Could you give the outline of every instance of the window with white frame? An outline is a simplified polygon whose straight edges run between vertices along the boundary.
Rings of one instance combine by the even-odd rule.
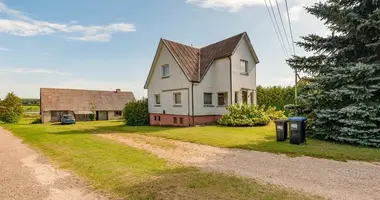
[[[218,93],[218,106],[227,106],[228,98],[227,100],[228,96],[228,93],[226,92],[222,92],[224,93]]]
[[[248,61],[242,60],[240,62],[240,70],[241,74],[247,75],[248,73]]]
[[[155,103],[156,105],[160,105],[160,94],[156,94],[155,97]]]
[[[181,93],[174,93],[174,101],[175,105],[181,105],[182,104]]]
[[[166,64],[162,66],[162,77],[164,78],[169,77],[169,66],[170,65]]]
[[[212,93],[204,93],[204,105],[208,106],[213,105],[212,100]]]
[[[235,103],[238,104],[239,102],[239,92],[237,91],[235,91]]]

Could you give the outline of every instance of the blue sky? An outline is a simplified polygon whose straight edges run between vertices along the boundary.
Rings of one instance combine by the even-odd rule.
[[[111,90],[118,88],[135,92],[136,97],[147,96],[143,86],[154,56],[160,37],[200,47],[215,42],[247,30],[261,63],[257,67],[257,77],[259,85],[289,85],[293,83],[293,75],[291,70],[285,63],[285,56],[278,41],[263,0],[100,0],[0,0],[0,98],[5,96],[7,92],[13,92],[22,97],[39,97],[39,87],[48,87]],[[321,22],[304,12],[302,7],[315,2],[315,0],[288,0],[295,39],[299,41],[299,36],[311,33],[326,34],[326,30]],[[285,18],[286,12],[283,0],[279,0],[281,15]],[[297,48],[297,54],[306,54],[303,50]]]

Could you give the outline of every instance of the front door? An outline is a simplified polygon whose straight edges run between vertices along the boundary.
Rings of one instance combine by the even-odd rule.
[[[248,91],[242,91],[242,103],[244,104],[248,104]]]

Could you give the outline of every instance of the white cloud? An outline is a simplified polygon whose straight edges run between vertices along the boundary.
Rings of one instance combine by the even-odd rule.
[[[289,9],[290,19],[292,22],[297,21],[299,21],[302,14],[307,12],[306,11],[304,8],[305,5],[303,4],[299,4],[294,6]],[[287,15],[287,13],[284,14]]]
[[[94,26],[87,26],[81,25],[76,21],[72,21],[66,24],[54,23],[49,22],[45,21],[35,20],[29,17],[24,13],[7,7],[4,3],[0,2],[0,14],[3,14],[8,17],[5,19],[0,19],[0,33],[19,36],[32,36],[53,34],[62,33],[73,34],[76,36],[70,36],[71,39],[75,39],[83,41],[88,41],[105,42],[110,40],[112,34],[117,33],[121,33],[132,32],[136,31],[134,24],[118,23],[114,23],[106,25]]]
[[[240,10],[241,8],[256,5],[265,5],[265,4],[264,0],[186,0],[186,3],[195,4],[205,8],[223,8],[227,9],[231,12],[235,12]]]
[[[10,49],[4,47],[0,47],[0,51],[10,51]]]
[[[92,35],[80,37],[69,37],[68,40],[73,40],[88,41],[105,42],[109,41],[110,39],[110,35],[108,34],[99,34],[95,35]]]

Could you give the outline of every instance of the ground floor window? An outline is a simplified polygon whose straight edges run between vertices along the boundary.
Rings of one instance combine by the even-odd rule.
[[[218,106],[227,106],[228,98],[228,93],[226,92],[222,92],[224,93],[218,93]]]

